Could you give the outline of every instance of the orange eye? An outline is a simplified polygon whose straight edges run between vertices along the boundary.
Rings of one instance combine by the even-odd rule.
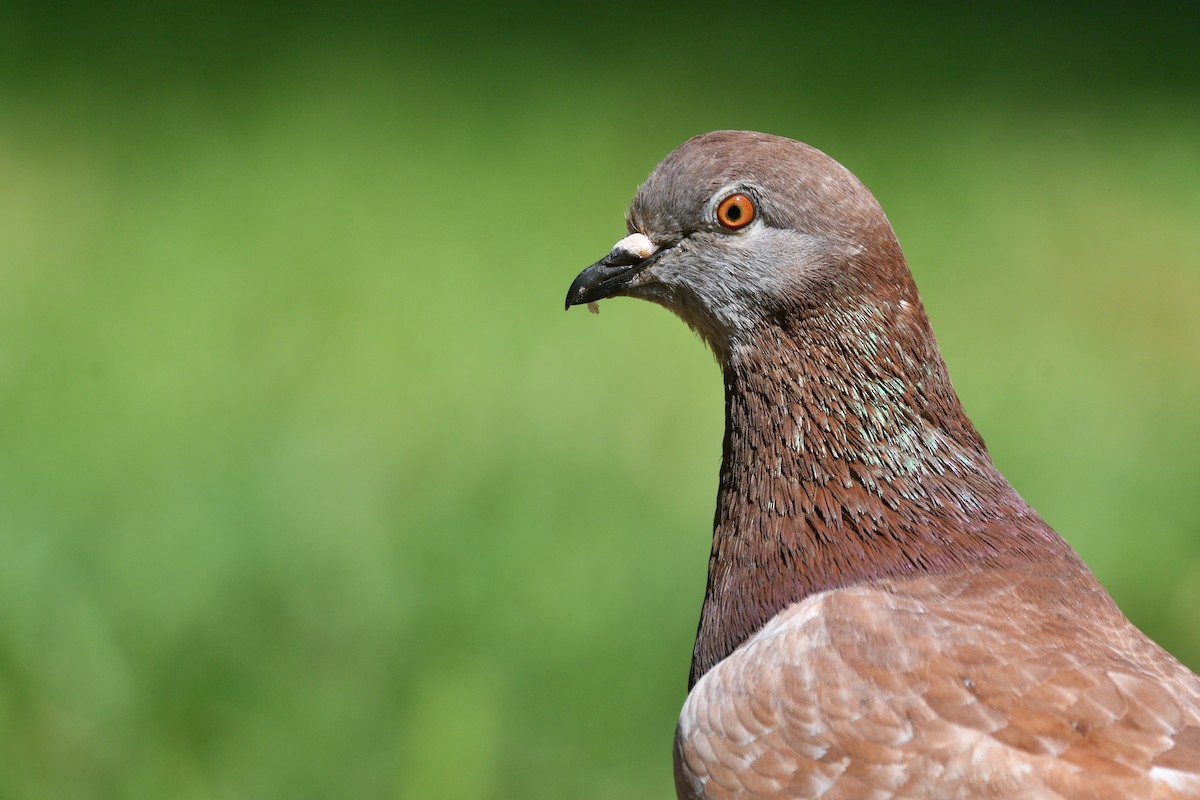
[[[746,194],[736,193],[723,199],[717,207],[717,218],[721,225],[732,230],[742,229],[753,221],[756,211],[753,201]]]

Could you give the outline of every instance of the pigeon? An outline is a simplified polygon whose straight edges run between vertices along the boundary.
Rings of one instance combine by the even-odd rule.
[[[756,132],[720,131],[691,138],[664,158],[639,188],[626,214],[628,235],[572,282],[566,307],[618,296],[646,299],[673,311],[709,345],[723,371],[726,423],[706,592],[673,748],[675,786],[679,799],[886,798],[1200,798],[1200,678],[1131,624],[1069,545],[1023,500],[995,466],[954,390],[896,234],[874,196],[848,170],[818,149],[790,139]]]

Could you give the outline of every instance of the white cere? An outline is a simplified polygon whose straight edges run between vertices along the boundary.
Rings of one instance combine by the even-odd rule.
[[[622,250],[631,253],[641,259],[644,259],[655,253],[658,249],[650,239],[643,234],[639,233],[629,234],[614,245],[613,250]]]

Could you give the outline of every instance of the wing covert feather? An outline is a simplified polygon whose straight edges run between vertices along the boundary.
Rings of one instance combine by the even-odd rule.
[[[677,790],[681,798],[979,798],[1200,798],[1200,680],[1130,624],[1105,595],[1085,603],[1047,601],[1048,596],[1074,597],[1089,586],[1046,586],[1044,577],[992,569],[963,575],[894,580],[817,594],[785,610],[696,684],[681,713],[675,748]]]

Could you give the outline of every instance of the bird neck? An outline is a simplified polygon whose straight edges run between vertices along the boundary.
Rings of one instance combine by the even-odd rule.
[[[999,563],[1075,559],[1068,546],[1026,504],[993,465],[982,440],[962,410],[914,290],[910,300],[867,304],[858,309],[790,316],[790,326],[766,325],[753,341],[731,349],[725,361],[726,427],[708,582],[692,664],[691,685],[783,608],[817,592],[887,577],[952,571],[987,561]]]

